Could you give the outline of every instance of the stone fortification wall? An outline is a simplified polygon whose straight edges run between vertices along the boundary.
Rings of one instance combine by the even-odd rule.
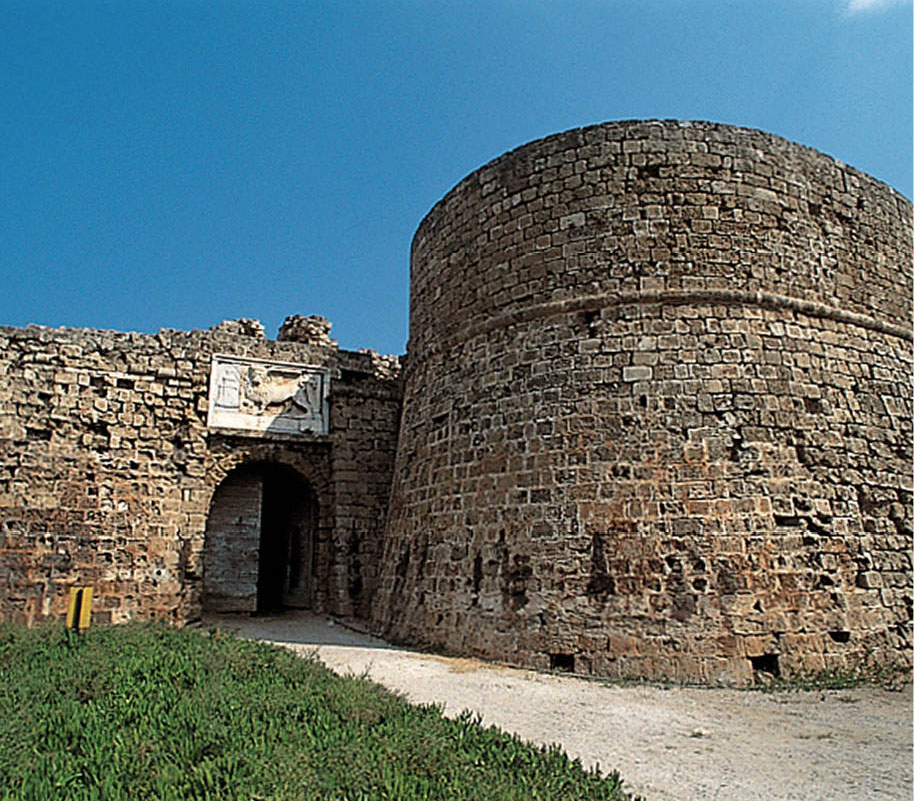
[[[26,622],[59,617],[65,609],[67,588],[74,584],[94,585],[96,622],[156,616],[185,621],[200,616],[207,562],[206,527],[215,490],[229,475],[237,485],[239,468],[263,465],[289,470],[316,500],[308,605],[340,614],[365,614],[373,592],[395,443],[400,394],[396,360],[374,354],[340,351],[329,337],[329,324],[319,318],[290,318],[277,341],[268,341],[257,321],[226,322],[209,331],[162,331],[157,335],[34,327],[0,330],[0,617]],[[325,433],[232,430],[207,427],[210,376],[213,353],[324,367],[329,372],[329,430]],[[213,544],[211,562],[227,572],[220,585],[239,598],[251,592],[244,575],[257,570],[256,539],[250,568],[218,555],[225,542]],[[255,502],[230,520],[231,504],[219,508],[227,523],[216,535],[230,537],[260,501],[258,485],[248,489]]]
[[[868,659],[911,664],[911,204],[892,189],[826,156],[762,132],[704,123],[634,122],[601,125],[548,137],[502,156],[466,178],[429,213],[413,239],[410,328],[403,412],[381,583],[372,614],[377,628],[391,636],[462,652],[601,674],[744,682],[756,669],[773,673],[853,667]]]

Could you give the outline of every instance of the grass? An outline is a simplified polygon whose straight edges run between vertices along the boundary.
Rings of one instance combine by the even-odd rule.
[[[556,747],[536,748],[464,714],[456,720],[445,719],[437,707],[411,705],[364,678],[336,676],[315,659],[303,659],[277,647],[249,642],[218,632],[182,631],[151,623],[94,628],[81,637],[58,627],[0,628],[0,799],[159,800],[209,799],[361,801],[367,799],[586,799],[629,800],[616,774],[603,778],[572,760]]]
[[[837,668],[815,671],[797,671],[786,677],[770,677],[765,681],[761,681],[748,688],[771,692],[807,691],[853,689],[868,686],[872,686],[895,691],[901,690],[911,679],[910,669],[896,664],[877,664],[865,660],[862,665],[852,668]]]

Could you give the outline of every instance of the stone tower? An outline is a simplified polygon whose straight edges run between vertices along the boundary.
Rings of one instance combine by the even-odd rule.
[[[857,666],[867,659],[911,663],[911,387],[912,211],[910,202],[887,186],[825,155],[762,132],[715,124],[652,121],[609,123],[550,136],[505,154],[468,176],[431,210],[414,237],[411,261],[411,320],[403,411],[381,575],[372,608],[376,626],[392,637],[516,662],[607,675],[740,682],[759,670],[774,674]]]

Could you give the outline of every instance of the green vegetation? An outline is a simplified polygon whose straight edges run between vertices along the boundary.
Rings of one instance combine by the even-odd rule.
[[[204,633],[148,624],[94,628],[81,637],[59,628],[0,628],[0,799],[245,799],[322,799],[328,801],[375,799],[628,799],[616,775],[603,779],[572,761],[556,747],[541,750],[493,728],[483,728],[470,714],[448,721],[436,707],[414,707],[364,678],[338,678],[315,659],[301,659],[280,648],[244,641],[214,630]]]
[[[899,691],[911,680],[911,674],[909,669],[896,664],[880,664],[866,661],[854,668],[837,668],[818,671],[796,671],[787,677],[770,677],[765,681],[761,680],[750,688],[770,692],[806,691],[852,689],[864,686],[875,686],[882,689]]]

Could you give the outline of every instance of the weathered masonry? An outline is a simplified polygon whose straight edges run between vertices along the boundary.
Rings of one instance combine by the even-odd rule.
[[[892,189],[826,156],[762,132],[704,123],[630,122],[593,126],[532,142],[487,164],[458,184],[424,219],[412,243],[409,359],[404,374],[404,404],[381,581],[373,606],[374,621],[390,636],[468,653],[604,675],[743,681],[755,670],[785,673],[855,665],[866,658],[910,663],[912,596],[911,306],[912,204]]]
[[[94,585],[97,621],[159,616],[186,623],[207,610],[251,612],[303,607],[362,617],[387,637],[519,663],[607,675],[745,683],[756,670],[777,673],[853,667],[869,660],[910,666],[912,653],[912,207],[898,192],[828,156],[758,131],[709,123],[653,122],[607,123],[534,141],[478,169],[443,198],[420,225],[412,247],[410,341],[402,377],[397,358],[338,350],[322,318],[291,317],[274,343],[251,321],[226,322],[208,331],[162,331],[158,336],[32,327],[0,330],[0,605],[3,617],[29,622],[61,616],[69,585]]]
[[[62,614],[67,586],[78,582],[95,586],[94,618],[99,622],[156,616],[182,622],[199,617],[203,610],[252,612],[304,606],[341,615],[366,615],[375,582],[396,437],[400,395],[397,360],[370,352],[341,352],[329,337],[329,324],[320,318],[292,317],[272,343],[255,321],[224,322],[210,331],[162,331],[156,336],[85,330],[0,329],[0,444],[3,450],[0,471],[0,602],[4,618],[30,622]]]

